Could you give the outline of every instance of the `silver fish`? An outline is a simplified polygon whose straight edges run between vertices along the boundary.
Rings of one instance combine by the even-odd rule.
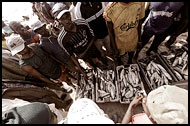
[[[126,92],[125,97],[128,98],[132,97],[134,92],[133,93],[133,88],[130,84],[129,86],[129,90]]]
[[[103,86],[103,81],[101,81],[100,84],[100,88],[102,91],[104,87]]]
[[[183,59],[187,54],[186,50],[182,55],[181,58]]]
[[[108,95],[110,95],[110,93],[108,93],[103,90],[98,90],[99,94],[99,96],[103,98],[104,97]]]
[[[174,61],[172,65],[174,68],[179,62],[179,58],[177,57]]]
[[[181,64],[183,60],[182,61],[182,57],[179,57],[179,61],[178,64],[180,65]]]
[[[164,76],[163,75],[164,82],[167,86],[169,83],[168,79]]]
[[[147,71],[150,71],[151,69],[151,64],[149,63],[146,68]]]
[[[187,64],[185,64],[182,69],[183,72],[187,66]]]
[[[176,76],[181,80],[183,80],[182,76],[175,70],[174,71]]]
[[[116,94],[115,90],[115,86],[112,86],[110,92],[111,94],[111,98],[114,99],[115,97],[115,92]]]
[[[157,64],[152,61],[151,62],[152,65],[155,69],[159,70],[158,66],[157,65]]]

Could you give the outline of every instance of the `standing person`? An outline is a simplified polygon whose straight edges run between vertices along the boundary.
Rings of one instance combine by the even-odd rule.
[[[161,42],[164,41],[167,36],[168,36],[169,28],[171,25],[173,28],[172,24],[174,23],[174,19],[177,15],[179,11],[184,4],[183,2],[151,2],[150,8],[150,12],[149,17],[144,27],[144,30],[142,36],[142,48],[147,44],[152,36],[155,35],[155,37],[152,43],[152,44],[146,53],[149,57],[151,51],[157,52],[157,49]],[[176,27],[175,25],[174,27]],[[181,28],[183,28],[182,26]]]
[[[167,32],[164,32],[169,34],[167,35],[171,35],[169,40],[165,43],[166,47],[170,48],[170,46],[174,43],[176,39],[180,34],[185,32],[188,31],[188,3],[184,2],[184,4],[181,8],[178,14],[174,19],[174,23],[168,28]],[[187,42],[188,38],[188,36],[186,40]]]
[[[39,43],[40,42],[39,37],[39,35],[34,33],[35,32],[31,29],[27,30],[27,28],[23,26],[20,22],[15,21],[11,21],[9,24],[9,26],[15,33],[20,35],[22,38],[23,39],[25,40],[27,44],[35,43]]]
[[[66,50],[70,54],[72,59],[77,66],[80,67],[80,65],[78,62],[78,58],[82,58],[82,59],[90,61],[90,64],[94,67],[96,67],[97,63],[100,63],[96,61],[95,62],[95,58],[100,58],[101,56],[99,52],[94,45],[95,38],[93,32],[90,28],[88,24],[89,23],[86,23],[84,19],[79,19],[72,21],[71,22],[71,17],[70,12],[68,9],[64,8],[58,15],[57,17],[58,21],[62,24],[63,28],[58,37],[58,41],[61,47]],[[77,59],[76,57],[75,55],[77,55]]]
[[[141,19],[144,17],[145,13],[145,2],[112,2],[114,3],[109,3],[104,11],[104,17],[107,22],[108,29],[111,41],[112,46],[113,46],[114,57],[119,57],[122,63],[120,63],[125,65],[129,63],[132,63],[132,59],[135,51],[136,51],[137,47],[137,43],[141,41],[141,26],[142,24]]]
[[[144,98],[140,96],[136,96],[130,104],[128,109],[122,121],[122,124],[188,124],[188,90],[184,89],[174,86],[168,85],[164,85],[150,92],[147,97]],[[140,104],[141,102],[145,113],[141,113],[134,115],[133,116],[133,112],[138,104]]]
[[[89,24],[91,29],[93,30],[94,34],[94,35],[97,39],[95,43],[94,43],[97,48],[100,52],[102,56],[102,57],[106,58],[106,56],[111,56],[112,54],[111,55],[112,50],[110,46],[110,38],[109,38],[107,26],[104,18],[103,17],[104,7],[105,9],[103,2],[77,2],[75,9],[75,15],[77,19],[80,18],[84,18]],[[106,49],[106,51],[102,49],[103,45]]]
[[[63,67],[61,66],[47,55],[39,46],[31,44],[32,45],[26,45],[25,41],[18,35],[11,35],[6,42],[6,44],[10,51],[11,51],[12,55],[18,54],[20,55],[19,64],[22,70],[35,77],[45,82],[49,87],[57,90],[61,90],[65,92],[73,91],[68,88],[68,90],[66,90],[60,86],[67,86],[66,84],[64,85],[62,83],[56,83],[49,79],[52,79],[60,81],[67,81],[66,78]]]

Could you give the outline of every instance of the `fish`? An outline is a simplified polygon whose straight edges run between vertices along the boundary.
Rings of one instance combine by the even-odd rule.
[[[187,55],[187,52],[185,50],[181,57],[182,59],[186,57],[185,56]]]
[[[116,94],[115,90],[115,86],[112,86],[110,92],[111,94],[111,98],[114,99],[115,97],[115,92]]]
[[[166,60],[169,60],[174,57],[175,57],[175,54],[171,54],[167,56],[164,56],[168,59]]]
[[[103,90],[103,81],[101,81],[100,84],[100,89]]]
[[[120,74],[120,78],[121,80],[121,76],[122,78],[124,74],[124,69],[122,69]]]
[[[183,80],[182,75],[181,77],[180,73],[178,73],[175,69],[174,71],[176,76],[181,80]]]
[[[156,69],[159,70],[159,68],[156,63],[155,64],[152,60],[151,62],[152,66]]]
[[[179,58],[177,57],[174,61],[172,65],[174,68],[179,62]]]
[[[178,64],[180,65],[181,64],[183,60],[182,61],[182,57],[179,57],[179,61]]]
[[[164,76],[163,77],[164,82],[167,86],[169,83],[168,79]]]
[[[187,64],[185,64],[181,70],[184,71],[187,66]]]
[[[151,64],[149,63],[146,68],[147,71],[150,71],[151,69]]]
[[[133,88],[130,84],[129,87],[129,88],[126,92],[125,97],[128,98],[132,97],[133,95]]]
[[[121,95],[122,97],[127,93],[125,92],[126,88],[123,88],[121,91],[122,94]]]
[[[151,76],[151,74],[148,70],[147,73],[150,78]]]
[[[110,93],[108,93],[103,90],[96,90],[99,92],[99,96],[103,98],[104,97],[108,95],[110,95]]]

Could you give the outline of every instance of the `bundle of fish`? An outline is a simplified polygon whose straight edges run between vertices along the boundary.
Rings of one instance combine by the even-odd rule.
[[[119,100],[118,94],[118,90],[115,74],[116,73],[112,70],[102,70],[98,68],[97,69],[97,73],[96,90],[96,102],[102,103],[107,102],[115,102]]]
[[[131,64],[129,67],[125,68],[123,67],[125,66],[119,66],[117,67],[118,83],[121,96],[120,101],[122,103],[130,103],[136,94],[138,92],[143,91],[141,90],[145,88],[144,87],[142,83],[141,79],[139,75],[139,68],[137,64]]]
[[[96,74],[95,74],[94,70],[92,70],[87,73],[88,80],[85,80],[82,74],[80,74],[80,76],[78,84],[77,91],[76,90],[78,97],[83,98],[88,98],[93,100],[94,102],[95,100],[95,86],[94,88],[95,78]]]
[[[165,57],[167,61],[167,63],[171,66],[172,66],[173,69],[175,74],[179,80],[188,80],[188,75],[186,75],[185,76],[184,71],[189,68],[187,68],[188,66],[188,55],[186,51],[182,52],[179,52],[178,50],[177,55],[176,55],[173,53],[169,55],[163,55],[163,57]]]
[[[152,60],[153,61],[150,61],[148,65],[147,65],[143,63],[139,63],[143,66],[146,66],[145,73],[145,74],[149,80],[150,84],[150,86],[149,84],[150,89],[154,89],[159,87],[163,85],[168,85],[173,80],[169,73],[164,69],[165,68],[160,65],[161,64],[156,63]]]

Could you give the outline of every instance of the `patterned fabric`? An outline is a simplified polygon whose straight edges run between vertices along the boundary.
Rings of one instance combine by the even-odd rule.
[[[73,21],[77,26],[77,32],[73,32],[67,31],[63,28],[58,37],[58,42],[61,47],[67,52],[71,55],[73,55],[73,53],[78,54],[82,53],[83,52],[84,52],[93,36],[94,36],[93,32],[90,28],[88,24],[84,19],[77,19]]]

